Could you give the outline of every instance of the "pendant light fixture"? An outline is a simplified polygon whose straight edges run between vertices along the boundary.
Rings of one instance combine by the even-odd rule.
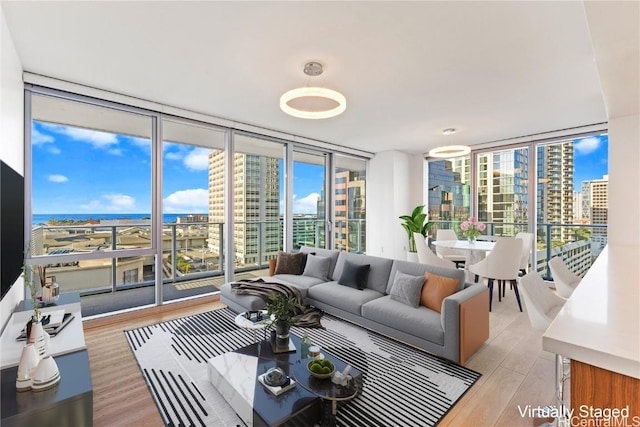
[[[346,107],[346,98],[338,92],[327,88],[316,86],[306,86],[290,90],[283,94],[280,99],[280,108],[286,113],[295,117],[307,119],[321,119],[333,117],[338,115],[345,111]],[[322,64],[315,62],[308,62],[304,68],[304,73],[310,77],[316,77],[322,74],[323,71]]]
[[[469,146],[463,145],[448,145],[439,147],[429,150],[428,155],[429,157],[440,158],[450,158],[462,156],[469,154],[471,150]],[[458,130],[454,128],[447,128],[442,131],[443,135],[449,136],[455,134]]]

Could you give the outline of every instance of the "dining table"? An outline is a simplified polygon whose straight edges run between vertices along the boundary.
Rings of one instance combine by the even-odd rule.
[[[477,263],[485,257],[487,253],[493,250],[495,246],[495,241],[483,241],[477,240],[473,241],[465,240],[442,240],[438,241],[433,241],[432,244],[436,246],[453,249],[465,250],[465,268],[467,276],[467,281],[475,281],[475,274],[468,272],[468,266]]]

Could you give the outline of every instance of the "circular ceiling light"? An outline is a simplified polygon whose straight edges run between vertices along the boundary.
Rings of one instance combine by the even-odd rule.
[[[457,157],[469,154],[471,150],[469,146],[461,145],[451,145],[447,146],[438,147],[433,149],[428,152],[429,157],[442,158],[448,158]]]
[[[448,128],[446,129],[445,129],[441,132],[445,135],[451,135],[457,132],[455,128]]]
[[[315,86],[313,87],[308,86],[290,90],[283,94],[280,99],[280,108],[286,113],[295,117],[307,119],[321,119],[333,117],[338,115],[345,111],[346,107],[346,98],[338,92],[330,89]],[[305,63],[304,73],[310,76],[317,76],[322,74],[322,65],[314,62]]]

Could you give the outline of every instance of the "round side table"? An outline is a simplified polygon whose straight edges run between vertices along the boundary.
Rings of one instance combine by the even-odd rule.
[[[271,320],[267,315],[267,310],[261,310],[257,311],[244,312],[237,315],[234,320],[236,325],[242,328],[248,329],[252,330],[253,334],[254,342],[257,342],[257,331],[261,329],[264,330],[270,324]],[[257,316],[257,319],[252,320],[252,316]],[[266,330],[265,335],[264,339],[266,339]]]

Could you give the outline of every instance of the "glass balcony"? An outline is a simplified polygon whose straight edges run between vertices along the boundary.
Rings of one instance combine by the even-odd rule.
[[[156,255],[151,243],[151,231],[149,223],[144,221],[136,224],[119,225],[43,226],[39,225],[34,228],[31,249],[31,265],[46,265],[46,276],[55,276],[62,292],[80,292],[84,317],[155,304]],[[163,301],[169,301],[218,292],[225,279],[224,244],[224,223],[191,222],[187,223],[164,223],[162,231],[162,271]],[[234,223],[234,273],[236,279],[264,276],[268,274],[268,264],[283,247],[283,220],[273,221]],[[335,248],[344,251],[365,253],[366,220],[342,220],[335,223]],[[325,221],[314,218],[294,218],[294,251],[301,246],[325,247]],[[119,257],[114,252],[124,249],[129,250]]]

